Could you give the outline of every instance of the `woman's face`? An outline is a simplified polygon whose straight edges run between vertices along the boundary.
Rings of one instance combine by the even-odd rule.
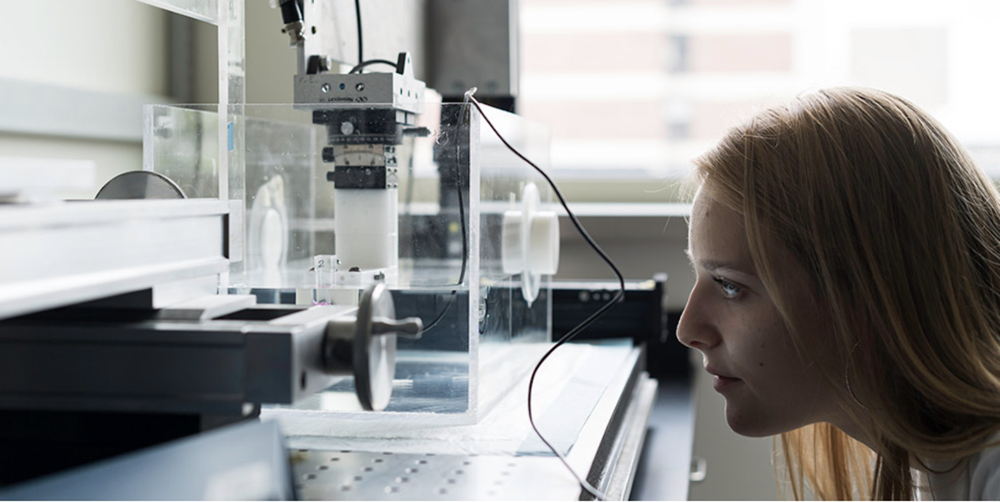
[[[833,390],[824,381],[817,366],[828,361],[803,362],[792,343],[791,334],[774,303],[757,277],[750,253],[742,215],[713,200],[702,190],[696,198],[692,210],[688,250],[697,278],[677,329],[680,342],[702,353],[706,371],[714,375],[714,389],[725,397],[727,422],[735,432],[748,436],[763,436],[777,434],[820,421],[841,422],[842,418]],[[802,337],[826,337],[832,334],[829,321],[820,312],[804,268],[789,256],[780,272],[778,288],[789,292],[793,301],[791,307],[808,331]],[[785,251],[776,243],[770,248],[779,253]]]

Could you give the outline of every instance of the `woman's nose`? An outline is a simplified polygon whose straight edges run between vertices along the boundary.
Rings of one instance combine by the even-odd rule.
[[[721,339],[714,325],[711,321],[710,302],[704,301],[700,287],[696,284],[681,315],[677,329],[677,338],[685,346],[702,351],[710,349],[719,343]]]

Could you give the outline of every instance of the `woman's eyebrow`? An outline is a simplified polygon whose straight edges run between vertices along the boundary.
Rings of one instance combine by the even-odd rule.
[[[755,278],[757,277],[754,271],[745,270],[728,262],[712,260],[696,260],[689,249],[685,249],[685,252],[692,267],[699,267],[714,272],[727,272]]]

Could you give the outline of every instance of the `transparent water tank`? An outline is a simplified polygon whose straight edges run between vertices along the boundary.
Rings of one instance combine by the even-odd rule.
[[[532,369],[551,339],[551,298],[548,280],[558,263],[558,232],[548,185],[536,172],[502,145],[474,107],[463,103],[425,103],[422,112],[409,120],[399,118],[390,105],[323,105],[324,110],[365,123],[360,131],[390,131],[390,135],[343,137],[356,132],[345,125],[314,124],[315,114],[301,105],[246,105],[239,117],[245,132],[242,144],[219,144],[217,106],[150,106],[145,110],[144,167],[176,180],[188,197],[216,197],[226,193],[242,210],[241,233],[230,239],[231,271],[219,287],[224,292],[256,295],[259,303],[354,304],[361,290],[373,281],[385,282],[390,287],[398,316],[419,316],[426,329],[420,340],[398,340],[393,396],[385,412],[362,412],[350,377],[305,400],[288,407],[267,407],[262,414],[321,429],[333,418],[448,424],[474,423]],[[549,137],[547,129],[500,110],[483,108],[508,141],[543,168],[548,167]],[[245,161],[243,172],[227,172],[216,165],[219,146],[242,151]]]

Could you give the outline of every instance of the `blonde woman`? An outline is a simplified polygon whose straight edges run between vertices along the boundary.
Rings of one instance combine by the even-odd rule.
[[[784,106],[765,111],[730,131],[713,150],[696,160],[698,188],[690,219],[689,254],[698,277],[677,330],[682,343],[701,352],[716,389],[725,398],[727,422],[735,432],[749,436],[780,435],[780,459],[787,468],[794,497],[803,498],[808,488],[819,499],[1000,499],[1000,268],[1000,198],[992,182],[974,164],[963,147],[930,116],[902,98],[870,89],[838,88],[809,93]]]

